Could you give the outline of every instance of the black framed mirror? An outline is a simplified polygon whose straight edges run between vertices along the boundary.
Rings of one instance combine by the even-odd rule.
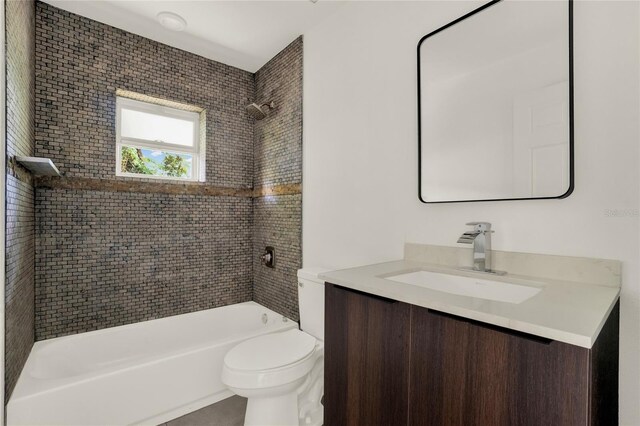
[[[574,186],[572,19],[572,0],[556,1],[528,1],[494,0],[424,36],[418,43],[418,81],[419,199],[427,203],[518,200],[564,198],[570,195]]]

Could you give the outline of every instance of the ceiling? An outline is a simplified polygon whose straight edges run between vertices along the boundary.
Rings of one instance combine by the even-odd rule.
[[[190,0],[149,1],[141,0],[44,0],[45,2],[62,9],[189,52],[252,72],[256,71],[298,36],[304,33],[342,6],[346,0],[321,0],[315,3],[308,0],[295,0],[283,1],[261,0],[246,1]],[[155,16],[163,10],[178,14],[187,21],[187,28],[181,32],[174,32],[162,27]]]

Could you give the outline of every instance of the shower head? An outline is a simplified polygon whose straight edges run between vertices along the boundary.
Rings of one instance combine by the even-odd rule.
[[[262,107],[255,103],[252,103],[246,107],[248,114],[252,117],[257,120],[260,120],[266,117],[266,113],[262,110]]]
[[[247,113],[256,120],[260,120],[266,117],[267,113],[265,111],[265,106],[267,109],[267,111],[275,107],[275,103],[273,101],[260,105],[256,103],[252,103],[246,107]]]

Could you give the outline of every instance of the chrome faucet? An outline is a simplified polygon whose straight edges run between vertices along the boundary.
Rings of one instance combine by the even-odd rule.
[[[470,222],[465,225],[469,225],[474,226],[474,230],[463,233],[457,242],[467,244],[473,244],[473,270],[481,272],[498,274],[502,275],[505,272],[492,270],[491,247],[491,235],[494,231],[491,230],[491,223],[485,222]]]

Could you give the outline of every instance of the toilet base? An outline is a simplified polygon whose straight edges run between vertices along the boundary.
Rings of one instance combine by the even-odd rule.
[[[324,390],[323,382],[324,368],[324,346],[321,342],[316,345],[314,354],[305,360],[305,364],[298,365],[298,370],[292,370],[288,367],[289,371],[276,371],[259,375],[254,372],[243,373],[230,370],[226,365],[223,369],[223,381],[233,393],[248,398],[244,426],[322,426],[324,409],[321,403]],[[289,378],[300,376],[289,382],[282,384],[278,384],[277,378],[287,377],[287,373]],[[263,382],[263,386],[255,386],[259,379]],[[273,386],[264,386],[264,382],[273,384]]]
[[[299,426],[298,411],[298,396],[296,392],[283,395],[270,397],[256,398],[248,398],[244,426]]]
[[[265,389],[256,389],[236,388],[229,386],[229,389],[235,393],[248,399],[244,425],[249,426],[323,426],[323,408],[321,401],[324,390],[323,382],[324,364],[324,356],[323,345],[317,350],[313,368],[306,376],[287,384]]]

